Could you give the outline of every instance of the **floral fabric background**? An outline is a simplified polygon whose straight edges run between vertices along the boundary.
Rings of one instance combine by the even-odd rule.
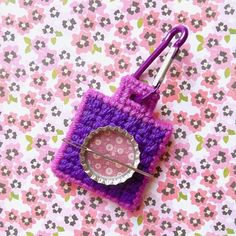
[[[93,0],[81,1],[57,0],[0,0],[0,151],[0,235],[81,235],[85,236],[122,235],[196,235],[236,235],[236,149],[235,145],[236,141],[236,43],[236,1],[179,0],[107,1]],[[73,118],[80,103],[83,94],[90,86],[110,96],[116,89],[122,76],[133,73],[157,46],[167,31],[178,24],[185,24],[189,29],[189,38],[174,61],[161,88],[161,99],[157,105],[155,115],[174,124],[174,132],[167,152],[161,159],[156,169],[157,180],[151,182],[145,193],[142,206],[138,211],[132,213],[124,210],[117,205],[70,183],[65,182],[55,177],[51,170],[51,163]],[[153,63],[142,79],[151,83],[161,64],[163,57]]]

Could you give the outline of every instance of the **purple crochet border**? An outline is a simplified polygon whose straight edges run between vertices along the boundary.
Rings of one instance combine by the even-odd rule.
[[[78,124],[84,110],[86,102],[89,97],[95,97],[102,100],[106,103],[122,111],[138,117],[144,122],[152,123],[156,126],[167,130],[164,138],[159,146],[158,154],[154,157],[154,161],[150,165],[148,169],[149,173],[153,173],[159,159],[165,150],[170,137],[172,132],[172,126],[169,124],[152,118],[152,111],[156,102],[156,101],[151,101],[154,105],[150,106],[142,105],[138,104],[128,99],[131,91],[135,90],[140,94],[144,94],[152,89],[149,85],[143,83],[137,80],[131,76],[122,77],[122,81],[120,87],[116,93],[113,97],[108,97],[96,91],[90,89],[85,93],[81,103],[78,111],[72,123],[66,136],[69,140],[71,136],[76,127],[76,124]],[[58,176],[68,181],[74,182],[78,184],[86,189],[96,193],[100,196],[107,198],[117,203],[123,207],[131,211],[135,210],[141,201],[143,193],[149,179],[144,178],[142,184],[142,185],[136,195],[136,197],[132,203],[133,204],[121,202],[117,199],[111,196],[110,196],[99,190],[95,190],[93,187],[88,185],[80,180],[74,178],[69,175],[64,173],[57,169],[58,164],[63,157],[63,153],[67,145],[63,142],[53,162],[52,167],[53,172]],[[159,98],[159,91],[158,93],[155,99],[156,100]]]

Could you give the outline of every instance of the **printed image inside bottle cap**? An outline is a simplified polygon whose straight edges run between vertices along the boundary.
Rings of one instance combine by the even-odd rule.
[[[140,152],[137,143],[132,135],[131,135],[125,130],[118,127],[108,126],[104,126],[106,127],[101,127],[89,133],[82,145],[98,153],[125,164],[134,167],[136,169],[140,161]],[[115,185],[124,182],[128,179],[134,174],[134,170],[131,169],[117,163],[112,162],[103,157],[92,152],[90,152],[85,149],[81,149],[80,154],[80,161],[83,167],[85,172],[94,180],[99,183],[107,185]]]

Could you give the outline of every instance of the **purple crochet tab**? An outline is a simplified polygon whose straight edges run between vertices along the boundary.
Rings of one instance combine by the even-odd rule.
[[[91,131],[95,130],[99,127],[108,126],[117,126],[128,131],[135,139],[138,144],[140,151],[140,161],[138,168],[149,173],[153,173],[159,159],[165,150],[167,144],[171,135],[172,129],[170,125],[159,120],[155,120],[152,116],[152,112],[159,97],[158,91],[152,97],[149,104],[138,104],[132,100],[132,94],[145,94],[153,89],[148,85],[143,83],[131,76],[127,76],[122,79],[120,87],[113,97],[108,97],[97,91],[89,90],[84,96],[80,107],[73,122],[70,127],[68,132],[66,138],[78,144],[82,144],[85,138]],[[99,196],[110,199],[126,209],[133,210],[140,206],[142,197],[147,181],[146,177],[136,173],[129,179],[124,182],[117,185],[106,185],[100,184],[91,179],[84,171],[79,159],[79,150],[69,145],[63,143],[56,156],[52,168],[56,175],[68,181],[74,182],[85,188],[98,194]]]

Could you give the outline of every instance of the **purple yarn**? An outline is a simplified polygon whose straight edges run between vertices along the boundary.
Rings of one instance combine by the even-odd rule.
[[[158,120],[154,120],[152,116],[152,110],[159,97],[158,92],[153,98],[151,106],[136,104],[128,99],[134,88],[138,88],[136,92],[144,93],[153,88],[137,80],[131,76],[127,76],[122,79],[120,87],[113,98],[107,97],[98,92],[89,90],[83,99],[81,107],[70,128],[67,138],[78,144],[82,144],[84,139],[91,131],[103,126],[118,126],[128,131],[135,139],[138,144],[141,151],[139,169],[149,172],[153,172],[158,159],[163,152],[171,134],[172,129],[171,126]],[[147,178],[135,172],[132,177],[121,184],[108,186],[98,183],[91,179],[84,171],[80,163],[79,154],[79,150],[64,143],[58,153],[53,166],[53,170],[58,176],[77,183],[88,189],[93,191],[118,203],[124,207],[133,210],[139,206],[142,193],[147,182]]]

